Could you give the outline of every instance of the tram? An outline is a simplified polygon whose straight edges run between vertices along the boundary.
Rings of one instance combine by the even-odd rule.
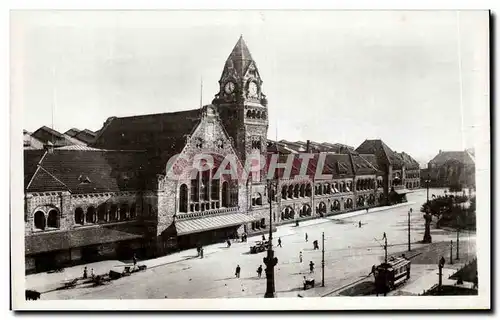
[[[375,285],[377,293],[386,293],[392,290],[396,287],[410,278],[411,262],[404,257],[391,257],[387,261],[381,264],[375,268]]]

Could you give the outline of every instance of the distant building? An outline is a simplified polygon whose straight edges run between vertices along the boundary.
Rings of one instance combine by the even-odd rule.
[[[31,136],[40,141],[45,145],[50,142],[54,147],[58,147],[72,145],[85,145],[86,143],[65,134],[62,134],[59,132],[46,126],[42,126],[42,127],[36,130]]]
[[[448,187],[459,184],[462,187],[470,188],[475,186],[475,157],[468,150],[462,151],[440,151],[433,159],[428,162],[427,170],[423,171],[422,178],[423,180],[430,179],[430,187]]]
[[[388,196],[388,202],[393,203],[402,201],[406,201],[406,194],[412,189],[420,188],[420,173],[418,163],[406,153],[399,154],[391,149],[382,140],[377,139],[373,140],[365,140],[356,150],[363,158],[367,155],[372,155],[374,161],[376,161],[378,167],[384,174],[383,185],[384,191]]]
[[[26,149],[43,149],[44,145],[43,142],[42,142],[34,137],[33,137],[31,133],[25,130],[23,130],[23,148]]]

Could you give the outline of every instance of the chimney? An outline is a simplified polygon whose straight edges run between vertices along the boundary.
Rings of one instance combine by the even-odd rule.
[[[310,151],[310,140],[307,140],[306,145],[306,153],[309,153]]]
[[[44,146],[44,149],[49,153],[53,153],[54,149],[54,146],[52,142],[48,141]]]

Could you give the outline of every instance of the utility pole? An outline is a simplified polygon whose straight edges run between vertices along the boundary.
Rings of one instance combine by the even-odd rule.
[[[270,207],[269,212],[269,240],[267,256],[263,258],[263,262],[265,263],[266,267],[266,291],[264,297],[267,298],[274,298],[275,296],[274,268],[278,261],[278,260],[274,255],[273,247],[272,242],[272,197],[275,192],[273,188],[273,184],[271,180],[268,180],[268,198]]]
[[[385,244],[384,247],[385,254],[385,258],[384,260],[386,264],[387,262],[387,237],[385,231],[384,233]]]
[[[457,224],[457,241],[456,256],[456,260],[459,260],[459,227]]]
[[[440,292],[442,288],[442,270],[444,266],[445,262],[445,261],[444,257],[441,257],[440,261],[439,259],[439,266],[438,264],[439,270],[439,274],[438,291]]]
[[[324,287],[325,286],[324,275],[325,260],[324,255],[325,251],[324,242],[324,231],[322,234],[322,287]]]
[[[411,207],[408,212],[408,251],[411,251],[411,244],[410,227],[410,215],[412,211]]]
[[[453,240],[450,240],[450,264],[453,264]]]

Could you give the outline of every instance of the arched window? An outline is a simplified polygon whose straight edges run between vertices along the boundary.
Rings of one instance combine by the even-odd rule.
[[[282,186],[282,188],[281,195],[282,199],[287,199],[287,186]]]
[[[59,214],[57,210],[55,209],[51,209],[48,214],[47,223],[47,227],[52,228],[59,228]]]
[[[341,208],[340,203],[338,200],[335,200],[333,203],[332,208],[333,206],[333,211],[340,211]]]
[[[300,186],[300,197],[304,197],[305,195],[305,186],[306,185],[302,184]]]
[[[84,223],[84,213],[82,208],[81,207],[77,207],[75,210],[74,218],[75,224],[78,224],[83,225]]]
[[[188,211],[188,188],[186,184],[182,184],[180,187],[179,196],[179,211],[185,213],[189,212]]]
[[[191,183],[191,202],[193,202],[194,203],[199,201],[199,180],[200,176],[199,172],[194,173],[196,174],[193,173],[194,178],[192,178]]]
[[[127,218],[128,204],[123,204],[120,206],[119,219],[120,221],[124,221],[128,219]]]
[[[264,204],[262,202],[262,195],[259,193],[257,193],[256,196],[256,205],[262,206],[260,205]]]
[[[95,221],[95,208],[92,206],[91,206],[87,208],[86,217],[86,223],[94,223]]]
[[[312,184],[307,184],[306,187],[306,197],[311,197],[312,190],[311,185]]]
[[[352,209],[353,207],[353,202],[351,198],[348,198],[345,203],[344,207],[347,209]]]
[[[100,223],[106,222],[106,205],[105,203],[98,205],[97,214],[97,222]]]
[[[211,181],[211,200],[219,200],[220,198],[219,194],[220,192],[220,180],[218,179],[214,179],[212,180]],[[187,193],[186,195],[186,213],[187,211]],[[186,193],[187,191],[187,185],[186,187]]]
[[[299,192],[300,187],[297,183],[294,187],[294,197],[297,198],[299,197],[299,194],[300,190]]]
[[[266,227],[265,218],[262,218],[260,222],[260,226],[261,228],[265,228]]]
[[[117,216],[118,206],[116,204],[112,204],[110,208],[109,215],[109,221],[117,221],[118,217]]]
[[[40,211],[36,211],[34,217],[34,224],[36,229],[45,230],[46,224],[45,216],[44,212]]]
[[[135,219],[136,217],[136,205],[137,204],[133,203],[130,208],[130,219]]]
[[[293,185],[289,185],[288,188],[288,192],[287,194],[288,198],[293,198]]]
[[[323,214],[326,213],[327,210],[326,205],[324,202],[320,202],[319,204],[318,211],[319,214]]]
[[[229,202],[230,198],[229,191],[228,182],[226,181],[225,180],[222,184],[222,207],[229,207]]]

